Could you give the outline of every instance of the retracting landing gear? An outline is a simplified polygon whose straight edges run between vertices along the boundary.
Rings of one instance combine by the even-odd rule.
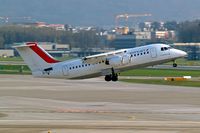
[[[105,76],[105,81],[110,82],[108,81],[112,81],[111,80],[115,82],[118,81],[118,74],[114,72],[114,69],[112,67],[112,74],[108,75]]]
[[[116,74],[112,75],[112,81],[116,82],[117,80],[118,82],[118,76],[119,75]]]
[[[105,81],[109,82],[110,81],[112,80],[112,75],[106,75],[105,77]]]
[[[173,67],[177,67],[177,65],[176,61],[173,61]]]

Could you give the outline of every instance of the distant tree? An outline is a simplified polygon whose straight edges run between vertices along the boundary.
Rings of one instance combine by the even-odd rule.
[[[140,31],[144,31],[145,25],[145,24],[146,23],[142,22],[140,23],[139,24],[139,28],[142,30]]]
[[[9,45],[18,42],[28,42],[32,41],[43,42],[51,42],[65,44],[71,44],[73,48],[74,47],[79,47],[83,49],[87,49],[91,47],[95,47],[99,46],[100,42],[100,38],[95,29],[92,29],[88,31],[82,30],[77,33],[73,33],[70,31],[69,30],[65,31],[58,31],[54,29],[50,28],[43,28],[29,27],[25,27],[13,25],[8,25],[10,26],[1,26],[0,29],[0,48],[2,48],[9,44]]]
[[[200,20],[197,20],[193,21],[186,21],[179,24],[178,31],[178,38],[179,42],[200,42],[200,25],[199,27]]]
[[[0,37],[0,47],[1,49],[4,48],[4,39],[1,35]]]
[[[97,35],[96,36],[96,32],[92,31],[80,31],[79,33],[75,33],[73,36],[74,44],[71,44],[75,46],[75,47],[79,47],[83,49],[83,50],[87,49],[91,47],[95,47],[99,45],[99,39]]]
[[[175,21],[167,21],[169,22],[165,22],[164,27],[168,30],[177,30],[178,28],[178,23]]]
[[[155,31],[160,29],[160,23],[158,22],[154,22],[151,24],[151,28]]]

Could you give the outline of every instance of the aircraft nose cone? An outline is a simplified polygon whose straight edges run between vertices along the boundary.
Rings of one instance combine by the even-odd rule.
[[[180,51],[180,55],[184,57],[188,55],[187,54],[185,51]]]

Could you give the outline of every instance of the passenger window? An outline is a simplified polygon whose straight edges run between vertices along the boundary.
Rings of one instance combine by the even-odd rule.
[[[168,48],[166,47],[164,47],[164,50],[168,50]]]
[[[165,48],[161,47],[161,51],[164,51],[164,49]]]

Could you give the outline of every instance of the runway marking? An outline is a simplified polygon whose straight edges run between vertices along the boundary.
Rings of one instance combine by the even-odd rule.
[[[196,115],[194,114],[199,115],[200,113],[200,112],[162,112],[164,111],[160,112],[153,112],[143,111],[145,112],[139,111],[115,111],[103,110],[87,109],[62,109],[54,110],[50,110],[40,109],[42,110],[36,109],[38,110],[34,109],[33,110],[27,109],[27,110],[23,108],[22,109],[18,108],[19,109],[13,109],[12,107],[12,110],[8,109],[2,109],[1,107],[0,113],[62,113],[60,114],[69,113],[94,113],[98,114],[99,113],[108,114],[112,113],[110,114],[169,114],[186,115]]]
[[[98,121],[92,120],[94,121],[80,120],[76,121],[72,120],[67,121],[65,120],[1,120],[0,123],[0,128],[52,128],[74,129],[164,129],[171,129],[169,130],[176,129],[200,129],[200,122],[186,121],[172,121],[174,122],[168,121]]]

